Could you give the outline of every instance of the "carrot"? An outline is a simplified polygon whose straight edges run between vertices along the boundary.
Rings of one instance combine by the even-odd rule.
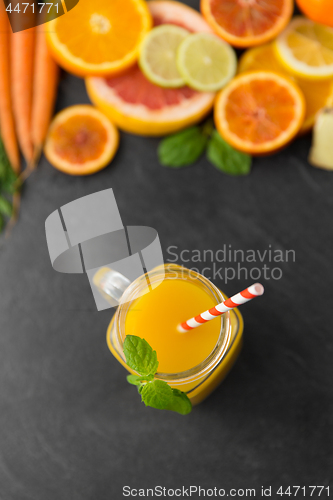
[[[10,88],[10,37],[11,29],[5,8],[4,3],[0,1],[0,120],[1,134],[5,149],[10,162],[16,174],[18,174],[20,170],[20,155],[16,136],[14,118],[12,110],[12,102]]]
[[[45,29],[45,25],[40,25],[36,30],[36,38],[35,59],[33,85],[33,93],[32,116],[31,127],[32,141],[34,148],[34,164],[38,161],[47,133],[54,109],[57,91],[59,76],[59,67],[50,55],[46,42]]]
[[[23,155],[28,165],[32,164],[33,158],[33,145],[31,137],[31,115],[32,109],[33,77],[34,52],[35,42],[35,28],[31,28],[26,30],[17,32],[11,34],[12,89],[12,101],[18,139]]]

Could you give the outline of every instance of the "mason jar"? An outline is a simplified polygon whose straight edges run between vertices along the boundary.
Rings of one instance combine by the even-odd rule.
[[[242,346],[243,320],[238,308],[234,308],[225,313],[219,318],[212,320],[220,323],[218,339],[215,346],[202,362],[188,369],[174,373],[167,373],[157,372],[155,378],[166,381],[169,385],[186,393],[193,405],[200,403],[222,382],[234,364],[240,352]],[[154,293],[154,289],[164,280],[187,280],[204,290],[211,298],[216,305],[227,299],[227,296],[205,277],[196,272],[174,264],[165,264],[149,272],[149,280],[147,285],[147,275],[142,275],[129,285],[125,290],[120,303],[109,325],[107,332],[107,344],[114,357],[132,374],[137,373],[127,366],[123,350],[123,343],[126,336],[126,318],[138,297],[146,293]],[[144,332],[139,336],[144,338]],[[204,311],[197,311],[198,314]]]

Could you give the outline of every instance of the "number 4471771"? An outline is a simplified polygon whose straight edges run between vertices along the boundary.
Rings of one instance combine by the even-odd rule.
[[[25,14],[29,8],[33,12],[31,13],[35,13],[35,5],[34,3],[30,4],[28,3],[17,3],[14,8],[10,2],[6,9],[6,11],[11,13],[14,12],[21,13]],[[45,6],[48,14],[49,13],[53,5],[56,9],[57,14],[58,12],[58,3],[47,3],[41,2],[43,3],[38,3],[36,9],[36,14],[37,12],[41,13],[43,10]]]
[[[282,486],[276,491],[277,495],[284,496],[299,496],[308,497],[308,496],[312,497],[316,494],[315,498],[320,497],[322,493],[324,497],[325,496],[329,496],[329,486],[326,487],[322,486],[290,486],[284,490]]]

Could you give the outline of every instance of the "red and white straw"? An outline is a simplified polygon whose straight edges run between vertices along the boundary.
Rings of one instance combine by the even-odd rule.
[[[264,288],[260,283],[256,283],[230,298],[210,309],[192,318],[187,321],[180,324],[177,328],[179,332],[184,333],[197,327],[223,314],[229,310],[247,302],[252,299],[263,294],[264,292]]]

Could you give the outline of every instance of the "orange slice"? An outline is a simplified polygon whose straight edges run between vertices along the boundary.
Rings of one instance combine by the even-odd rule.
[[[223,138],[230,144],[241,151],[254,155],[268,154],[276,151],[285,145],[300,131],[305,115],[305,102],[303,94],[299,88],[293,81],[282,75],[268,71],[254,71],[239,75],[226,86],[218,95],[215,105],[214,116],[216,127]]]
[[[201,0],[201,11],[206,20],[218,35],[235,47],[248,47],[261,44],[273,39],[286,27],[292,15],[293,9],[293,0]]]
[[[268,70],[280,72],[290,77],[298,84],[304,95],[306,103],[306,113],[304,122],[299,133],[306,133],[312,128],[315,122],[318,111],[328,105],[332,104],[333,100],[333,80],[313,81],[309,81],[302,78],[290,75],[284,66],[277,59],[273,44],[267,44],[262,46],[249,49],[241,56],[238,69],[239,73],[255,70]]]
[[[79,76],[94,75],[116,74],[129,67],[137,60],[139,47],[142,40],[151,27],[151,16],[144,0],[80,0],[75,7],[64,15],[57,18],[44,25],[46,26],[48,43],[54,57],[61,66],[70,72]]]
[[[215,96],[215,92],[198,92],[186,86],[178,88],[163,88],[149,81],[141,71],[137,64],[120,75],[112,77],[87,77],[86,82],[87,91],[92,102],[97,106],[120,128],[128,132],[143,135],[159,136],[175,132],[200,121],[210,112],[213,106]],[[153,18],[154,25],[171,24],[182,27],[189,31],[211,33],[211,29],[201,15],[193,9],[179,2],[167,0],[153,0],[148,2],[148,6]]]
[[[51,124],[47,136],[44,150],[46,158],[57,169],[68,174],[75,175],[86,175],[94,173],[102,169],[111,161],[117,150],[119,142],[119,135],[116,128],[103,113],[92,106],[88,105],[76,105],[65,109],[56,115]]]

